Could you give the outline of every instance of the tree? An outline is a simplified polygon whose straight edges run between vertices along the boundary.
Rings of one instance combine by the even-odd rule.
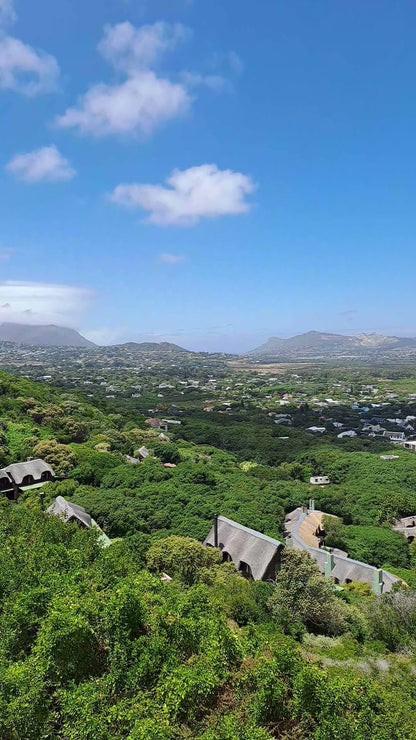
[[[55,440],[47,439],[39,442],[33,449],[33,455],[37,458],[41,458],[50,465],[51,465],[57,475],[66,475],[75,467],[76,461],[76,456],[70,446],[60,444]]]
[[[177,576],[186,583],[191,584],[195,582],[201,570],[221,562],[221,555],[218,549],[209,547],[203,547],[198,541],[188,537],[182,537],[174,535],[157,541],[147,552],[147,563],[150,570],[160,572],[164,571],[172,577]]]
[[[335,634],[342,632],[346,626],[347,606],[336,597],[333,584],[322,576],[317,565],[307,552],[288,548],[283,552],[282,568],[278,576],[277,585],[269,601],[269,607],[273,615],[281,624],[285,631],[291,632],[292,626],[300,623],[314,631]]]

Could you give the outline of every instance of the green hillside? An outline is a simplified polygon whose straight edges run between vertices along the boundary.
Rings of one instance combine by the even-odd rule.
[[[119,415],[75,392],[70,393],[0,373],[1,465],[39,455],[54,467],[60,479],[44,486],[46,505],[58,494],[86,508],[114,543],[103,550],[95,530],[81,530],[43,513],[36,489],[25,492],[16,503],[0,500],[0,737],[5,740],[166,740],[181,738],[201,740],[335,740],[413,740],[416,703],[413,676],[416,666],[416,568],[415,547],[390,528],[393,517],[416,511],[416,457],[400,449],[396,460],[381,461],[379,451],[347,451],[330,440],[293,448],[290,458],[271,465],[241,458],[240,452],[182,439],[180,426],[165,443],[136,410]],[[320,508],[343,518],[327,534],[353,556],[395,571],[410,585],[376,598],[364,584],[350,584],[341,592],[323,578],[308,555],[287,548],[277,583],[250,582],[237,573],[232,563],[221,564],[218,551],[200,546],[216,512],[277,538],[282,538],[285,513],[306,502],[312,494]],[[149,458],[137,466],[125,461],[142,444],[150,450]],[[327,474],[333,483],[324,488],[310,486],[310,475]],[[172,581],[162,582],[161,574],[168,573]],[[252,440],[254,446],[256,423],[253,419]]]

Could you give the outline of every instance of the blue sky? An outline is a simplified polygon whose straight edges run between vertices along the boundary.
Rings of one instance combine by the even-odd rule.
[[[58,0],[0,0],[0,320],[73,325],[98,343],[164,338],[194,349],[245,351],[271,335],[284,336],[311,329],[349,333],[360,331],[415,335],[415,129],[416,5],[406,0],[264,0],[260,4],[244,0]]]

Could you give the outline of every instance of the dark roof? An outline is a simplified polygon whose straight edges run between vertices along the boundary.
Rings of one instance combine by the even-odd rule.
[[[242,561],[250,566],[251,572],[254,580],[262,580],[272,560],[278,551],[285,546],[281,542],[219,515],[218,520],[218,543],[221,550],[228,553],[239,570]],[[204,541],[204,545],[215,546],[215,534],[213,526]]]
[[[87,528],[91,528],[92,522],[90,515],[85,510],[83,507],[77,505],[67,501],[64,497],[58,496],[50,507],[45,512],[61,517],[66,522],[73,520],[77,520],[84,524]]]

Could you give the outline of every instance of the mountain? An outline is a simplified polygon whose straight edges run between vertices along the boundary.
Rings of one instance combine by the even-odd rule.
[[[61,346],[84,347],[92,347],[96,346],[93,342],[89,341],[75,330],[68,328],[52,325],[28,325],[4,322],[0,326],[0,342],[13,342],[18,344],[44,346]]]
[[[356,336],[351,336],[313,331],[312,331],[285,339],[274,337],[269,338],[267,342],[246,354],[253,356],[273,358],[304,357],[327,357],[333,355],[360,355],[370,352],[379,352],[404,349],[416,349],[416,338],[401,338],[393,336],[384,336],[376,334],[360,334]]]
[[[114,347],[127,349],[132,351],[143,352],[149,352],[164,353],[168,352],[173,353],[189,353],[190,351],[172,343],[166,342],[162,342],[158,343],[154,342],[144,342],[140,343],[134,342],[129,342],[119,345],[113,345]]]

